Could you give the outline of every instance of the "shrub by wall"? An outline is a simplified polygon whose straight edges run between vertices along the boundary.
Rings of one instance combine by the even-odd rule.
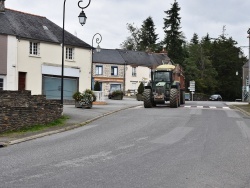
[[[33,125],[42,124],[46,124],[51,122],[61,117],[63,110],[63,108],[59,100],[46,100],[45,95],[31,95],[31,91],[0,91],[0,133],[8,131],[17,130],[24,127],[30,127]]]

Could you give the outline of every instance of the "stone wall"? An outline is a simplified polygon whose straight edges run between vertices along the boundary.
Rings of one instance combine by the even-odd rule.
[[[59,100],[46,100],[45,95],[31,95],[31,91],[0,91],[0,133],[13,130],[17,130],[24,127],[31,127],[32,125],[43,124],[49,123],[61,117],[63,110],[63,108]]]

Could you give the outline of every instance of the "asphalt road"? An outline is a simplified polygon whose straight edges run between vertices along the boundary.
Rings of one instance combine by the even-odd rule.
[[[229,108],[222,102],[189,102],[184,106],[176,109],[172,109],[164,105],[150,109],[145,109],[140,106],[121,111],[97,120],[85,126],[69,131],[26,142],[0,149],[0,187],[6,188],[63,187],[84,187],[88,188],[105,187],[117,187],[121,188],[137,187],[202,188],[216,187],[235,188],[250,188],[250,119],[239,112]]]

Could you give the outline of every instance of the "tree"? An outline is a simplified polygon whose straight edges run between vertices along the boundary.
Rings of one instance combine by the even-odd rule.
[[[211,53],[210,51],[211,56],[210,57],[212,61],[214,67],[218,73],[218,75],[216,78],[218,81],[218,88],[217,92],[222,95],[224,101],[225,100],[234,100],[239,97],[241,97],[241,90],[238,86],[242,85],[241,84],[242,69],[243,63],[240,59],[238,55],[239,55],[240,49],[235,45],[238,43],[231,38],[227,38],[223,35],[221,35],[218,39],[212,42]],[[238,76],[236,75],[236,71],[238,71]]]
[[[120,43],[121,48],[129,50],[139,50],[140,48],[140,36],[141,30],[134,26],[134,24],[131,24],[127,23],[127,28],[131,35],[132,36],[127,37],[127,39],[123,42],[122,43],[121,45]]]
[[[184,67],[186,79],[186,85],[189,85],[189,81],[194,80],[196,81],[196,92],[200,93],[211,94],[215,92],[217,87],[217,83],[216,76],[217,78],[217,73],[212,64],[212,62],[209,58],[208,51],[208,47],[204,41],[196,41],[199,43],[190,43],[187,48],[189,56],[185,59],[183,67],[184,65]]]
[[[166,46],[166,49],[168,53],[168,56],[175,62],[173,63],[181,64],[182,66],[184,59],[184,54],[182,46],[185,42],[184,40],[185,38],[183,34],[180,30],[181,17],[179,15],[180,8],[179,7],[178,2],[174,1],[170,10],[166,11],[164,11],[167,15],[165,19],[164,17],[164,26],[163,28],[165,33],[165,37],[163,41],[163,42]]]
[[[129,32],[131,35],[120,45],[122,49],[132,50],[145,51],[149,49],[151,51],[160,51],[160,44],[157,44],[156,42],[158,38],[156,37],[158,36],[155,32],[155,26],[152,17],[149,16],[146,20],[143,21],[141,28],[137,28],[134,24],[127,24],[127,28]]]
[[[144,20],[140,30],[141,30],[140,35],[139,33],[140,45],[140,49],[138,50],[145,51],[149,48],[150,50],[155,51],[156,47],[157,47],[156,42],[158,38],[156,37],[158,36],[155,32],[155,26],[152,17],[149,16],[146,20]]]
[[[197,34],[195,33],[194,33],[192,38],[191,41],[192,44],[198,44],[199,43],[199,39]]]
[[[144,85],[141,81],[138,87],[138,94],[142,94],[144,91]]]
[[[101,91],[100,83],[97,81],[96,80],[94,87],[94,91]]]

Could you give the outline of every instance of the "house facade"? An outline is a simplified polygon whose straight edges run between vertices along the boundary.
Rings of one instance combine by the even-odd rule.
[[[151,71],[158,65],[162,64],[162,61],[168,58],[166,54],[162,53],[162,54],[151,53],[136,51],[125,50],[115,49],[103,49],[98,53],[93,53],[93,65],[92,69],[93,77],[93,84],[97,81],[101,84],[101,88],[107,96],[110,90],[120,90],[124,91],[126,95],[132,95],[136,93],[139,85],[142,81],[146,85],[151,79]]]
[[[92,86],[97,80],[100,84],[101,88],[105,95],[108,95],[109,91],[112,90],[124,90],[125,86],[124,88],[125,63],[124,59],[121,56],[117,50],[113,50],[103,49],[99,52],[94,51],[93,54],[93,62],[92,73],[93,77],[92,82]]]
[[[0,90],[30,90],[32,95],[45,94],[47,99],[60,99],[61,92],[62,52],[62,28],[61,28],[46,18],[41,16],[34,15],[4,8],[4,11],[1,11],[0,16]],[[91,82],[91,61],[92,55],[91,50],[91,46],[87,44],[71,34],[65,31],[64,68],[64,99],[72,99],[72,96],[75,91],[82,91],[90,88]]]

